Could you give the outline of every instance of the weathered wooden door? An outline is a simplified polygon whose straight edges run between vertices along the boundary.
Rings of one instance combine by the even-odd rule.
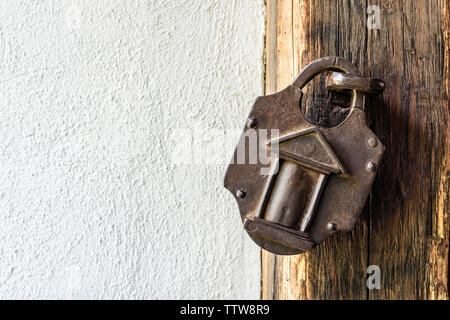
[[[448,299],[449,223],[448,219],[449,201],[449,130],[449,101],[448,97],[449,51],[449,0],[411,0],[267,0],[266,64],[266,93],[279,91],[289,84],[304,66],[318,58],[331,55],[341,56],[353,62],[364,75],[382,79],[386,82],[386,90],[382,97],[369,104],[367,114],[372,129],[387,147],[384,158],[360,221],[353,232],[336,235],[307,254],[291,257],[275,256],[263,251],[263,283],[262,298],[270,299]],[[340,114],[334,110],[320,114],[314,104],[326,102],[325,92],[320,87],[320,82],[314,82],[308,91],[309,101],[303,108],[307,117],[318,124],[332,125]],[[366,287],[367,269],[371,265],[379,265],[381,273],[381,289],[370,290]]]

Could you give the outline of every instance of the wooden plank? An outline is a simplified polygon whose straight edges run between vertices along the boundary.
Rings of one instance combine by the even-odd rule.
[[[385,159],[379,173],[378,182],[373,189],[374,199],[371,206],[371,220],[370,263],[380,265],[384,290],[370,291],[370,299],[448,299],[448,195],[447,156],[446,143],[448,100],[446,93],[447,63],[445,56],[445,11],[446,1],[374,1],[380,6],[383,19],[381,29],[369,32],[368,51],[368,68],[375,76],[383,78],[387,83],[387,90],[384,96],[384,106],[374,113],[376,129],[386,146]]]
[[[326,242],[312,252],[304,255],[286,258],[281,258],[277,272],[279,284],[290,283],[286,286],[278,285],[275,297],[281,299],[366,299],[365,280],[366,253],[367,243],[366,221],[363,219],[355,232],[347,234],[340,234]],[[330,29],[345,29],[351,22],[355,13],[350,12],[346,6],[343,11],[335,2],[297,0],[293,2],[293,13],[294,63],[295,74],[299,73],[303,67],[317,58],[328,55],[337,55],[345,57],[359,64],[363,56],[356,56],[353,60],[351,53],[359,51],[360,43],[350,41],[345,37],[338,39]],[[314,105],[306,105],[305,110],[307,118],[321,124],[325,121],[324,116]],[[317,96],[319,82],[316,82],[306,93],[314,98],[323,98],[323,90]],[[360,12],[366,7],[359,7]]]
[[[295,75],[293,60],[293,45],[292,29],[293,23],[292,19],[293,13],[291,0],[277,0],[277,50],[276,88],[279,91],[284,88],[292,82]],[[274,280],[275,278],[273,297],[275,299],[279,299],[280,287],[284,281],[282,276],[285,272],[283,271],[285,267],[289,267],[289,264],[283,261],[290,258],[279,256],[274,256],[275,269],[274,274]]]
[[[447,127],[447,142],[442,161],[441,173],[439,177],[435,211],[438,213],[432,216],[437,218],[433,219],[432,232],[432,245],[430,255],[430,277],[428,293],[430,299],[438,299],[440,300],[449,299],[449,241],[450,236],[448,214],[450,206],[450,129],[449,121],[450,117],[450,74],[449,70],[450,66],[450,1],[443,1],[442,5],[443,9],[443,13],[442,17],[444,28],[444,35],[443,33],[445,47],[444,52],[444,70],[446,93],[444,100],[447,99],[447,109],[446,116],[443,120]],[[443,107],[445,110],[445,101],[443,101]],[[445,164],[445,156],[447,160],[447,164]]]
[[[337,55],[348,59],[357,65],[363,74],[384,79],[388,85],[384,97],[369,105],[368,115],[374,131],[386,145],[387,150],[370,198],[360,221],[353,232],[336,235],[310,253],[294,257],[277,257],[267,254],[263,254],[263,265],[271,266],[270,277],[263,278],[263,298],[294,299],[448,299],[449,178],[448,173],[448,110],[449,3],[443,0],[415,1],[370,1],[381,9],[381,29],[367,29],[367,1],[275,0],[277,9],[276,30],[276,90],[284,88],[305,65],[322,56]],[[378,264],[382,272],[382,286],[380,290],[368,291],[365,286],[367,265]],[[332,124],[335,116],[318,112],[312,103],[302,107],[309,120],[323,125]],[[323,91],[319,90],[320,82],[316,82],[305,92],[316,100],[323,98]],[[268,29],[273,27],[268,19]]]
[[[265,40],[266,44],[265,53],[265,91],[266,95],[271,94],[276,92],[277,66],[277,5],[276,1],[268,1],[266,4],[266,33]],[[262,279],[261,294],[261,298],[265,300],[272,300],[274,297],[275,271],[275,255],[262,249],[261,258],[262,265],[261,275]]]

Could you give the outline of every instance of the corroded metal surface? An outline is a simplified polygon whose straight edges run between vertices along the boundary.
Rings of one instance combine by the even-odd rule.
[[[341,72],[331,72],[326,79],[326,86],[328,90],[350,90],[354,89],[361,93],[372,95],[376,95],[380,94],[384,91],[385,85],[383,81],[377,79],[365,78],[356,75],[340,73]]]
[[[257,244],[268,251],[278,254],[292,255],[308,251],[337,231],[348,231],[353,228],[363,208],[368,195],[384,150],[384,146],[367,126],[364,111],[366,95],[378,93],[385,87],[382,82],[361,77],[354,66],[347,61],[337,57],[326,57],[309,64],[289,87],[275,94],[257,98],[250,114],[232,161],[225,176],[225,187],[235,196],[246,231]],[[346,120],[334,128],[323,128],[307,122],[300,110],[302,94],[301,89],[320,72],[333,71],[327,79],[327,88],[334,90],[351,90],[351,110]],[[249,159],[254,158],[249,153],[255,152],[250,137],[257,137],[259,148],[264,148],[263,152],[276,155],[270,164],[255,156],[258,160],[253,164]],[[268,133],[278,129],[278,136],[272,137]],[[244,163],[237,163],[238,158],[245,159]],[[244,150],[246,156],[239,155]]]

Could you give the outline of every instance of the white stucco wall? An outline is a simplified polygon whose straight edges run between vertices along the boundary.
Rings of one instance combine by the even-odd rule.
[[[207,150],[204,161],[213,159],[223,147],[223,140],[215,138],[226,129],[242,127],[255,97],[262,94],[264,0],[168,0],[164,1],[138,0],[38,0],[1,0],[0,6],[0,298],[110,298],[115,299],[162,298],[258,298],[260,290],[259,251],[243,232],[234,198],[221,186],[226,165],[179,162],[181,152]],[[172,133],[186,130],[203,134],[186,141],[186,135],[177,136]]]

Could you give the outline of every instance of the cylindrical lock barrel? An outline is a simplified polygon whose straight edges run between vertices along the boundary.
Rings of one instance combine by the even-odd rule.
[[[325,176],[318,172],[289,161],[283,161],[269,200],[264,218],[269,221],[274,222],[289,227],[299,229],[301,225],[302,232],[306,230],[310,223],[324,182]]]

